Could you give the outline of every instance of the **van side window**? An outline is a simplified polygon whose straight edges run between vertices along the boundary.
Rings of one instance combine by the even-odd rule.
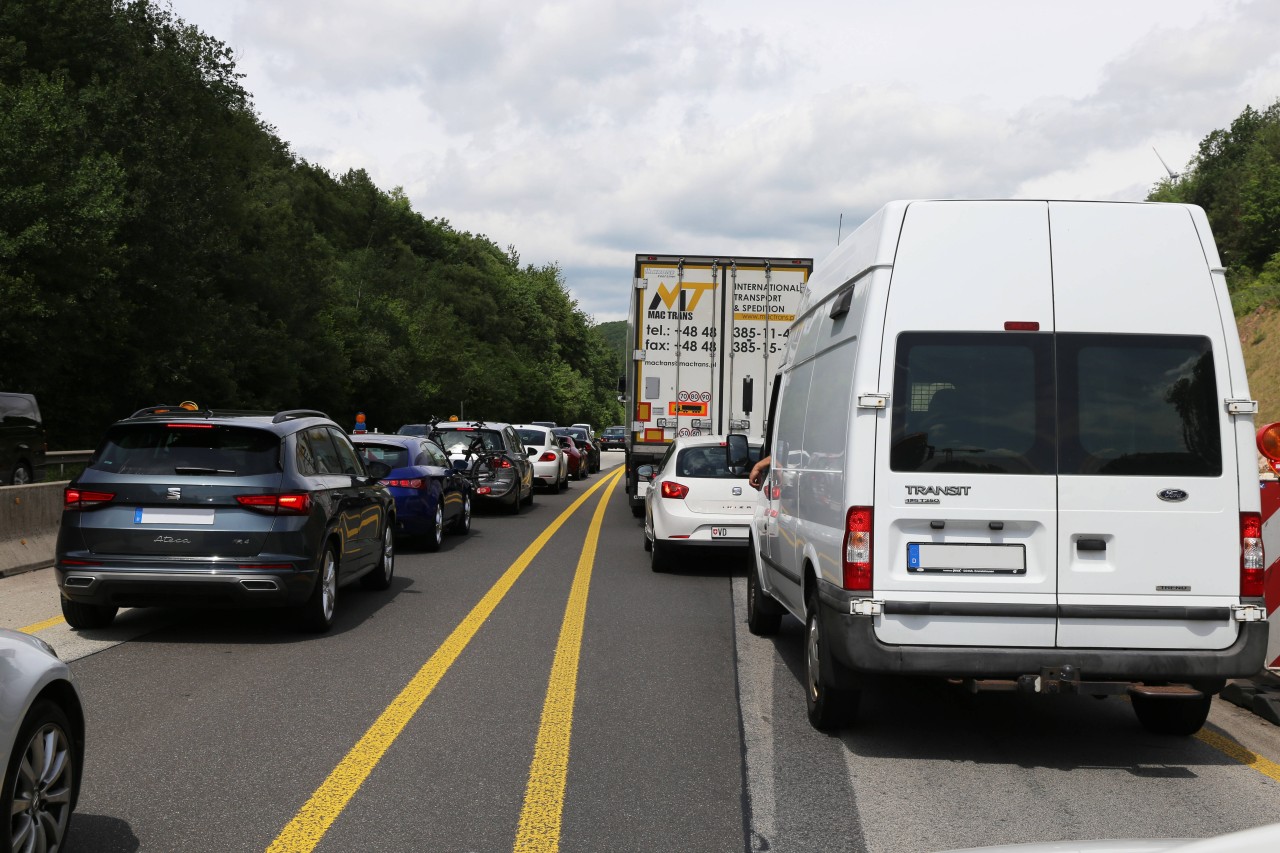
[[[895,366],[890,467],[896,471],[924,471],[1025,474],[1050,474],[1054,472],[1052,336],[1047,334],[971,333],[905,333],[899,337]]]
[[[1066,334],[1058,335],[1061,426],[1060,474],[1084,475],[1199,476],[1216,477],[1222,474],[1221,407],[1210,340],[1199,336]]]

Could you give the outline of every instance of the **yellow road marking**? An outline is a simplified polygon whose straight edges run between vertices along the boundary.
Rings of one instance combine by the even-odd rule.
[[[619,478],[615,475],[596,508],[580,557],[565,613],[552,667],[514,849],[515,853],[551,853],[558,850],[568,767],[577,678],[588,594],[602,521],[609,497]]]
[[[1280,765],[1247,749],[1235,741],[1208,729],[1202,729],[1194,735],[1199,740],[1276,781],[1280,781]]]
[[[17,629],[21,633],[34,634],[45,629],[66,622],[62,616],[57,616]]]
[[[557,517],[525,550],[455,629],[353,747],[267,849],[267,853],[308,853],[313,850],[394,741],[441,679],[549,539],[594,492],[612,481],[606,477],[590,488]]]

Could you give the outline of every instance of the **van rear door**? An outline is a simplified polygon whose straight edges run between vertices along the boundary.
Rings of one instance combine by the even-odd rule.
[[[1047,207],[1044,202],[913,202],[906,211],[890,282],[880,359],[880,388],[892,388],[889,439],[876,441],[873,536],[875,596],[886,601],[875,631],[884,643],[910,645],[1053,647],[1056,641],[1057,543],[1053,421],[1053,309]]]
[[[1223,315],[1215,294],[1210,265],[1189,212],[1185,208],[1126,204],[1052,202],[1049,207],[1053,265],[1059,416],[1058,645],[1065,647],[1222,649],[1237,636],[1229,605],[1239,602],[1240,508],[1234,430],[1223,401],[1231,395]]]

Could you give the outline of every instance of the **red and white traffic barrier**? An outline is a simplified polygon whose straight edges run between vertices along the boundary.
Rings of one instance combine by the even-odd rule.
[[[1265,605],[1270,626],[1266,664],[1269,669],[1280,669],[1280,518],[1276,515],[1280,506],[1280,480],[1260,480],[1261,493],[1262,536],[1265,558],[1269,560],[1264,582]]]

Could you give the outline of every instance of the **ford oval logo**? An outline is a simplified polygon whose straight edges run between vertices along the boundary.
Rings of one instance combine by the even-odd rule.
[[[1158,497],[1162,500],[1168,502],[1180,502],[1188,499],[1188,493],[1179,489],[1166,489],[1158,492]]]

